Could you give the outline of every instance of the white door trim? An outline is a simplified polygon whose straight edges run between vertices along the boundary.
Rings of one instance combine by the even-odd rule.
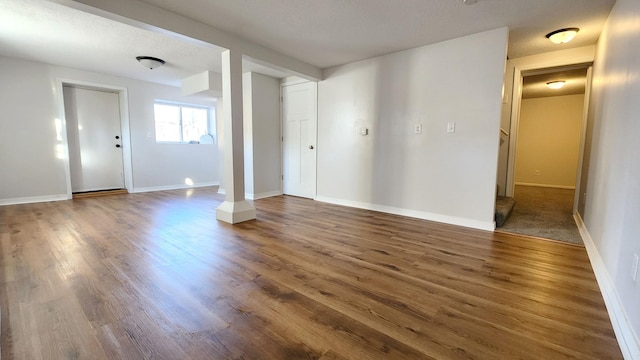
[[[72,79],[58,78],[56,81],[56,89],[58,97],[58,112],[59,116],[56,120],[57,144],[59,148],[55,151],[64,157],[67,191],[67,199],[72,199],[71,174],[69,156],[69,147],[67,135],[67,126],[64,103],[63,86],[66,85],[74,87],[85,88],[93,90],[110,91],[117,92],[119,99],[122,143],[124,183],[125,188],[131,192],[133,191],[133,185],[131,144],[128,96],[127,88],[123,87],[77,80]]]
[[[311,80],[306,79],[294,76],[290,77],[288,77],[281,80],[281,88],[286,86],[299,84],[307,82],[311,82]]]
[[[592,80],[592,76],[593,66],[589,66],[587,70],[584,98],[582,125],[579,149],[578,167],[577,170],[575,186],[576,191],[574,198],[573,214],[576,214],[578,211],[581,188],[583,165],[585,148],[589,108]]]
[[[509,133],[509,144],[507,164],[507,174],[505,194],[508,197],[513,197],[515,188],[515,165],[516,149],[520,112],[522,88],[522,76],[520,68],[515,67],[514,71],[511,116],[511,121]]]

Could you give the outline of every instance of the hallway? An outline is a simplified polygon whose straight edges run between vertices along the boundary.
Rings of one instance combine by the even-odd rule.
[[[556,240],[583,245],[581,237],[572,215],[574,196],[574,190],[516,185],[514,197],[516,202],[512,213],[503,226],[496,230],[501,231]]]

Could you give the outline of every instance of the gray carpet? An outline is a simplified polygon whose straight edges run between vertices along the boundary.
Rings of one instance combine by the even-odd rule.
[[[579,232],[572,215],[574,195],[574,190],[523,186],[517,185],[514,190],[515,206],[510,216],[499,230],[502,231],[557,240],[578,244],[583,244]]]

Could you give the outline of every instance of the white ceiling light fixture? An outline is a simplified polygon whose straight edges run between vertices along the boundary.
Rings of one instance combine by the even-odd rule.
[[[144,66],[150,69],[153,69],[161,66],[165,64],[165,61],[161,59],[153,57],[147,56],[137,56],[136,59]]]
[[[559,89],[563,87],[565,85],[566,81],[553,81],[551,82],[547,82],[546,84],[549,88],[554,89]]]
[[[550,32],[546,36],[549,40],[556,44],[563,44],[568,42],[572,40],[576,36],[580,29],[578,28],[565,28]]]
[[[466,5],[470,5],[474,4],[478,2],[478,0],[463,0],[463,3]]]

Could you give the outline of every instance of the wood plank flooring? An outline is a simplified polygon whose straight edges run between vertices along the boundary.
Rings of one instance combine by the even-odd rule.
[[[223,199],[212,187],[0,207],[0,287],[2,359],[483,359],[622,359],[619,349],[584,248],[505,234],[497,234],[283,196],[255,201],[259,219],[233,226],[215,220],[215,208]]]
[[[114,189],[112,190],[105,190],[93,191],[74,193],[72,197],[75,199],[89,198],[93,197],[108,196],[124,194],[128,194],[128,190],[126,189]]]

